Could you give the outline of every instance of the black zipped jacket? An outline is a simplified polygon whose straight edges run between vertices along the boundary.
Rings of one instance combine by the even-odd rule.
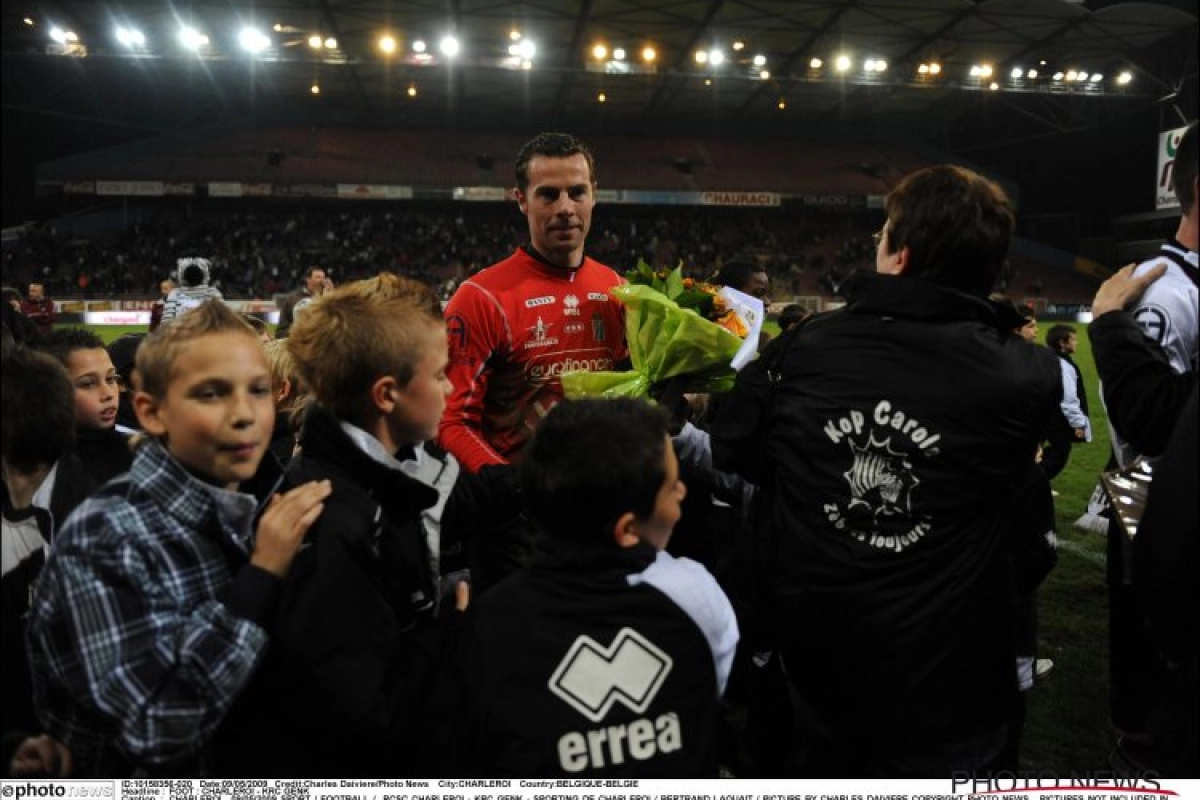
[[[810,734],[832,742],[902,748],[949,741],[1002,726],[1015,689],[1009,528],[1003,516],[1031,462],[1050,415],[1060,412],[1061,372],[1056,355],[1011,333],[1021,322],[997,304],[913,278],[859,272],[842,287],[848,306],[813,318],[783,335],[739,375],[724,415],[711,426],[716,467],[741,474],[764,490],[758,509],[770,621],[789,678],[809,710],[802,721]]]

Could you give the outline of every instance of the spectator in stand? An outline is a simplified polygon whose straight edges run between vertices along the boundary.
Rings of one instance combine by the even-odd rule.
[[[170,294],[176,287],[175,281],[169,278],[160,282],[160,298],[154,302],[152,306],[149,327],[150,332],[154,332],[161,323],[167,299],[169,298]]]
[[[848,305],[790,330],[738,374],[727,408],[711,425],[716,467],[737,472],[758,485],[770,557],[761,579],[768,587],[773,630],[793,699],[800,744],[789,771],[811,777],[917,777],[994,769],[1002,763],[1007,727],[1016,697],[1013,578],[1009,532],[1003,524],[1051,413],[1058,413],[1062,373],[1053,354],[1011,335],[1021,318],[986,299],[1008,255],[1015,218],[1002,188],[965,168],[941,164],[909,174],[884,201],[888,219],[877,236],[876,272],[858,272],[841,287]]]
[[[179,278],[181,286],[172,290],[165,301],[161,323],[168,322],[211,299],[222,300],[222,293],[217,289],[209,285],[210,275],[210,261],[202,258],[181,258],[179,262]]]
[[[46,297],[43,283],[36,281],[29,284],[27,297],[21,303],[21,311],[37,326],[40,333],[44,334],[52,330],[55,318],[55,307],[53,301]]]
[[[324,268],[317,266],[311,266],[305,270],[303,286],[285,296],[280,308],[279,321],[275,332],[276,338],[283,338],[287,337],[294,322],[295,312],[298,306],[302,309],[314,299],[319,298],[326,291],[335,287]]]
[[[516,158],[516,200],[528,223],[530,242],[511,256],[463,282],[450,300],[445,312],[450,336],[449,377],[454,388],[439,430],[439,443],[470,471],[517,460],[537,424],[563,396],[560,374],[574,370],[611,370],[626,356],[623,309],[606,291],[623,281],[616,272],[584,254],[595,202],[596,178],[592,154],[582,142],[567,133],[542,133],[523,145]]]
[[[2,307],[4,327],[15,343],[26,344],[38,338],[39,332],[37,327],[21,310],[22,300],[18,291],[9,287],[3,287],[3,294],[4,303]]]

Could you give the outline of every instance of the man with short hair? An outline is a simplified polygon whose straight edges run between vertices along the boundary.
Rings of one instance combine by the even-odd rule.
[[[607,291],[623,281],[615,271],[585,255],[585,244],[595,203],[596,181],[592,154],[581,141],[565,133],[543,133],[526,143],[517,155],[515,197],[528,223],[530,241],[509,257],[460,284],[445,311],[450,339],[449,376],[454,388],[439,430],[439,444],[469,470],[517,460],[537,424],[563,396],[560,376],[566,372],[611,370],[626,354],[623,307]]]
[[[37,280],[29,284],[27,297],[21,301],[21,312],[37,326],[39,334],[44,334],[53,329],[55,314],[54,302],[45,295],[44,285]]]
[[[1052,354],[1011,334],[1022,322],[1019,313],[986,299],[1007,257],[1014,224],[1012,207],[1000,186],[964,168],[940,164],[908,175],[886,199],[887,223],[877,237],[876,273],[857,272],[841,287],[848,303],[782,335],[738,375],[726,412],[711,424],[716,467],[737,472],[760,487],[766,557],[763,576],[771,625],[795,705],[794,720],[802,749],[793,755],[792,768],[803,777],[916,777],[1002,768],[1006,728],[1016,697],[1011,525],[1005,519],[1061,394],[1061,372]]]
[[[1074,442],[1091,442],[1092,434],[1088,412],[1088,399],[1080,370],[1071,357],[1076,348],[1077,336],[1071,325],[1055,324],[1046,334],[1046,346],[1058,355],[1061,360],[1063,391],[1061,414],[1052,416],[1046,436],[1047,442],[1043,449],[1043,456],[1040,466],[1048,479],[1053,479],[1063,471],[1069,459],[1071,447]]]
[[[275,333],[276,338],[286,338],[294,322],[295,313],[298,308],[302,309],[329,289],[333,288],[333,284],[324,268],[315,265],[307,268],[304,274],[304,284],[296,290],[286,295],[280,308],[279,320]]]
[[[1141,278],[1162,265],[1167,269],[1129,309],[1143,333],[1158,344],[1175,373],[1196,373],[1200,359],[1200,319],[1197,312],[1200,301],[1200,212],[1196,200],[1199,189],[1197,123],[1193,120],[1178,141],[1172,172],[1172,185],[1182,213],[1175,235],[1162,244],[1158,254],[1136,266],[1131,277]],[[1109,596],[1110,703],[1113,725],[1121,736],[1117,749],[1126,750],[1126,739],[1136,740],[1144,733],[1148,715],[1158,696],[1166,672],[1147,633],[1142,609],[1133,592],[1129,566],[1133,543],[1115,519],[1109,519],[1107,561]],[[1133,414],[1108,414],[1117,466],[1127,468],[1141,456],[1154,455],[1143,448],[1141,453],[1132,443],[1141,438],[1145,429],[1160,423],[1145,405]],[[1122,397],[1114,397],[1107,382],[1101,388],[1107,409],[1125,406]]]

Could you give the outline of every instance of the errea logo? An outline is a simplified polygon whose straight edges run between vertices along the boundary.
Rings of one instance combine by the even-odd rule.
[[[615,704],[619,703],[638,714],[645,713],[673,667],[672,658],[632,628],[623,628],[607,648],[584,634],[577,638],[550,678],[549,687],[553,693],[593,723],[601,723]],[[683,746],[680,720],[677,712],[669,711],[653,719],[641,717],[626,723],[611,724],[583,731],[568,731],[557,741],[557,754],[561,768],[570,773],[622,764],[628,760],[641,761],[680,750]]]
[[[578,637],[550,679],[549,686],[552,692],[592,722],[601,722],[614,704],[619,702],[636,713],[644,713],[674,665],[670,657],[642,635],[630,628],[623,628],[607,648],[585,635]]]

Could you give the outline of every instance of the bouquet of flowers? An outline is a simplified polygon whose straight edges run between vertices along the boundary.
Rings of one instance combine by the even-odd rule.
[[[625,329],[633,369],[626,372],[575,372],[562,375],[562,383],[567,397],[596,396],[646,396],[655,386],[669,380],[681,381],[684,392],[725,391],[732,387],[734,373],[754,357],[764,316],[762,301],[726,287],[720,288],[682,277],[682,269],[656,270],[643,262],[625,275],[628,283],[610,288],[609,293],[626,307]]]

